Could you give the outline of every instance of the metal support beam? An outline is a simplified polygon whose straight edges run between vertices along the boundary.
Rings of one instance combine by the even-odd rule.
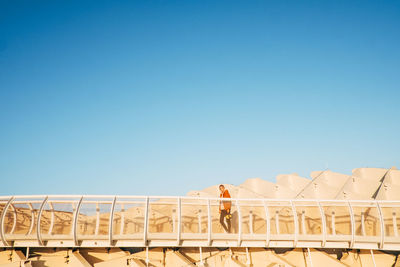
[[[298,224],[298,220],[297,213],[295,207],[295,206],[292,200],[291,199],[290,204],[292,209],[294,224],[295,229],[294,230],[294,240],[293,242],[295,248],[297,246],[298,236],[299,229]]]
[[[394,236],[398,237],[398,232],[397,223],[396,212],[392,212],[392,222],[393,226]]]
[[[209,240],[207,240],[209,247],[211,244],[211,239],[212,227],[211,212],[211,208],[210,199],[207,199],[207,203],[208,219],[208,232],[207,239]]]
[[[202,217],[201,215],[202,211],[200,208],[198,211],[198,233],[201,234],[202,232]]]
[[[254,220],[253,217],[253,213],[250,209],[249,214],[249,230],[250,234],[254,234],[254,228],[253,230],[254,226],[253,228],[254,221],[253,223]]]
[[[279,212],[277,209],[275,212],[275,222],[276,230],[276,234],[280,234],[280,230],[279,217]]]
[[[79,215],[79,211],[82,204],[83,199],[84,197],[82,196],[79,201],[77,207],[75,209],[73,217],[73,222],[72,229],[73,235],[74,245],[77,246],[79,245],[77,237],[77,224]]]
[[[100,222],[100,212],[99,203],[96,203],[96,219],[95,230],[94,234],[97,236],[99,232]]]
[[[43,210],[48,199],[48,197],[47,195],[41,204],[40,208],[38,212],[37,225],[37,238],[39,245],[39,246],[43,246],[43,243],[41,233],[41,227],[40,229],[41,223],[41,218]]]
[[[109,221],[109,245],[112,246],[113,246],[113,225],[114,213],[116,201],[116,195],[113,199],[113,201],[111,207]]]
[[[377,267],[375,260],[374,253],[372,249],[371,248],[370,253],[372,258],[373,266],[376,267]]]
[[[203,260],[202,247],[199,247],[199,253],[200,261],[199,266],[200,266],[204,267],[205,265]]]
[[[47,234],[50,235],[52,234],[52,232],[54,225],[55,218],[54,207],[52,202],[48,202],[50,209],[51,214],[50,223],[49,229]]]
[[[0,220],[1,229],[0,234],[1,239],[4,246],[8,247],[9,245],[7,241],[6,242],[5,233],[4,220],[8,209],[12,202],[14,198],[15,197],[10,197],[10,198],[7,202],[2,212]]]
[[[310,267],[313,267],[313,263],[310,249],[311,248],[307,247],[307,251],[308,257],[310,263]]]
[[[384,219],[381,207],[380,206],[379,202],[375,201],[378,212],[380,221],[380,225],[381,237],[379,246],[381,250],[384,246],[385,238],[385,234]]]
[[[238,246],[240,246],[242,241],[242,217],[240,207],[238,200],[236,200],[236,203],[238,215]]]
[[[143,242],[146,247],[147,245],[148,230],[149,212],[149,198],[147,195],[145,202],[145,206],[144,223],[143,241]]]
[[[10,234],[13,234],[15,230],[17,222],[17,211],[13,204],[11,204],[10,207],[12,208],[13,212],[13,224],[12,228],[10,232]]]
[[[124,205],[122,202],[121,207],[121,216],[120,229],[119,233],[120,231],[120,235],[123,235],[124,234],[125,220],[125,212]]]
[[[351,229],[351,235],[350,248],[353,248],[355,239],[355,223],[354,212],[351,204],[350,201],[347,201],[348,206],[350,215]]]
[[[269,247],[271,231],[270,228],[271,228],[270,225],[270,217],[268,208],[265,200],[264,199],[263,204],[266,217],[266,247]]]
[[[32,232],[34,227],[35,217],[35,212],[32,204],[30,203],[28,203],[29,208],[31,211],[31,218],[29,230],[27,234],[27,235],[31,235]]]
[[[305,210],[302,210],[301,215],[301,227],[302,233],[303,235],[307,234],[306,229],[305,214]]]
[[[181,199],[182,198],[178,197],[178,210],[177,214],[178,218],[177,237],[177,244],[179,247],[181,240],[181,236],[182,220],[182,216],[181,211],[182,213],[181,206]]]
[[[325,247],[326,241],[327,232],[326,217],[323,209],[320,202],[318,200],[317,202],[319,209],[321,217],[322,223],[322,234],[323,238],[322,243],[322,247]]]

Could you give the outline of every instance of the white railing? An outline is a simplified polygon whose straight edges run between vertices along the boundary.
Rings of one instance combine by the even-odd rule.
[[[225,233],[220,224],[219,211],[220,199],[215,198],[154,196],[98,196],[51,195],[47,196],[14,196],[0,197],[0,247],[109,247],[113,246],[128,247],[160,246],[221,247],[281,247],[348,248],[400,250],[400,201],[287,199],[231,199],[232,229],[231,233]]]

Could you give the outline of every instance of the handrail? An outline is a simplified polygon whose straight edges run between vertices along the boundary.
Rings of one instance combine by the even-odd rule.
[[[313,202],[317,201],[324,202],[330,202],[345,203],[348,201],[359,203],[374,203],[377,201],[380,203],[397,203],[400,205],[400,200],[367,200],[363,199],[361,200],[353,199],[355,200],[331,199],[308,199],[304,198],[300,199],[282,198],[276,199],[278,198],[230,198],[234,201],[236,200],[243,201],[256,201],[265,200],[268,202],[288,202],[292,201],[297,202]],[[71,198],[79,199],[83,196],[86,202],[87,199],[94,199],[99,198],[101,199],[108,198],[112,201],[115,195],[52,195],[22,195],[0,196],[0,200],[2,198],[6,199],[12,197],[17,201],[22,198],[28,199],[30,203],[32,199],[42,199],[49,196],[49,199],[58,198],[66,199]],[[120,202],[120,199],[142,199],[144,200],[148,197],[152,199],[176,199],[180,197],[183,199],[210,200],[221,200],[217,197],[183,196],[162,196],[156,195],[152,196],[144,195],[118,195],[118,202]]]

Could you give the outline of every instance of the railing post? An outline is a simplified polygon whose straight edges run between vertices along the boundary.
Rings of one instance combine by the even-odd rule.
[[[306,230],[305,215],[305,210],[302,210],[301,215],[301,226],[302,234],[304,235],[306,234]]]
[[[32,203],[28,203],[28,205],[31,211],[31,217],[30,226],[28,232],[28,234],[29,236],[32,232],[34,227],[35,219],[35,211],[34,211]]]
[[[37,223],[37,238],[39,245],[39,246],[43,246],[43,242],[42,239],[40,226],[41,224],[41,216],[46,203],[48,199],[48,197],[47,195],[41,204],[38,214]]]
[[[148,227],[148,222],[149,218],[148,213],[149,215],[149,198],[148,196],[146,197],[145,208],[144,225],[143,241],[145,246],[147,246]]]
[[[211,237],[212,227],[211,212],[211,208],[210,199],[207,199],[207,203],[208,219],[208,244],[210,247],[211,243]]]
[[[48,202],[50,207],[51,215],[51,219],[49,228],[48,233],[48,235],[51,235],[54,225],[55,216],[54,211],[54,207],[52,203],[53,202]]]
[[[376,207],[377,207],[380,220],[380,225],[381,235],[380,246],[379,244],[380,249],[383,249],[385,240],[385,233],[384,220],[382,210],[378,201],[376,201]]]
[[[110,212],[109,223],[109,245],[112,246],[113,246],[113,223],[114,213],[116,201],[116,195],[113,199],[113,200]]]
[[[317,201],[317,202],[321,216],[322,224],[322,234],[323,236],[322,247],[325,247],[326,241],[327,230],[326,219],[324,211],[320,202],[321,201]]]
[[[249,214],[249,230],[251,234],[254,234],[253,225],[253,213],[250,209]]]
[[[266,203],[265,199],[263,202],[266,218],[266,247],[269,247],[270,239],[270,217],[268,208],[266,204]]]
[[[280,234],[280,230],[279,217],[279,210],[276,210],[275,213],[275,222],[276,230],[277,234]]]
[[[202,223],[202,219],[201,214],[202,210],[200,208],[198,211],[198,233],[202,234],[200,233],[202,233],[202,227],[201,229]]]
[[[15,230],[17,222],[17,211],[15,207],[13,207],[15,206],[11,204],[10,206],[13,210],[13,224],[12,228],[10,232],[10,234],[13,234]]]
[[[82,195],[75,210],[73,217],[73,224],[72,226],[73,238],[75,246],[77,246],[79,245],[77,237],[77,224],[79,215],[79,211],[83,200],[83,196]]]
[[[393,226],[394,234],[397,238],[398,235],[397,222],[396,216],[396,212],[392,212],[392,222]]]
[[[124,231],[125,223],[125,212],[124,205],[125,204],[121,203],[121,218],[120,231],[120,235],[123,235]]]
[[[241,214],[240,207],[238,200],[236,200],[236,203],[238,215],[238,246],[241,246],[242,238],[242,218]]]
[[[294,236],[294,247],[296,247],[297,246],[298,234],[299,229],[298,224],[298,220],[297,213],[295,207],[295,206],[292,200],[290,202],[292,209],[293,216],[294,222],[295,231]]]
[[[74,236],[73,235],[74,230],[73,223],[76,209],[76,204],[73,200],[71,203],[72,211],[71,226],[70,235]]]
[[[181,234],[182,222],[181,205],[181,197],[178,197],[178,213],[177,211],[178,220],[177,237],[177,244],[179,247],[181,240]]]
[[[1,239],[3,243],[4,246],[8,247],[9,245],[7,241],[6,242],[5,233],[4,220],[8,209],[14,198],[15,197],[10,197],[10,198],[7,202],[2,212],[0,220],[1,229],[0,233]]]
[[[172,232],[175,233],[176,233],[176,209],[172,209],[172,221],[171,219],[172,225]]]
[[[98,235],[100,226],[100,210],[99,203],[96,203],[96,218],[95,233],[96,237]]]
[[[365,213],[363,212],[361,212],[361,232],[364,237],[366,235],[365,228],[365,221],[364,223],[365,217]]]
[[[354,243],[355,239],[355,221],[353,209],[351,204],[350,201],[347,201],[348,206],[350,214],[351,226],[351,237],[350,248],[353,248]]]

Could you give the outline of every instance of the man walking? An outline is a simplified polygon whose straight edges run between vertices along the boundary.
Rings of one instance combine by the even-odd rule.
[[[220,222],[222,226],[227,233],[231,233],[231,201],[223,200],[222,200],[220,202],[219,208],[220,218]],[[231,198],[231,197],[228,190],[221,184],[219,187],[220,193],[220,198]],[[225,225],[224,219],[226,219],[227,225]]]

